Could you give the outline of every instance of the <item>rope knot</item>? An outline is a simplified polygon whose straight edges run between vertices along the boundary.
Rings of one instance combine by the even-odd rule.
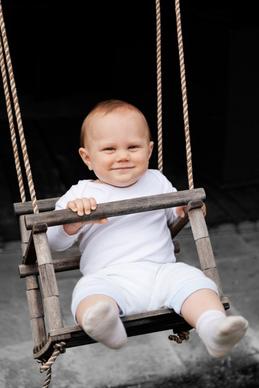
[[[62,353],[65,353],[66,349],[65,348],[66,343],[64,342],[59,342],[61,343],[57,343],[53,346],[53,350],[54,349],[52,354],[47,361],[43,361],[41,366],[40,368],[40,372],[42,373],[49,370],[52,366],[56,360],[58,356]]]

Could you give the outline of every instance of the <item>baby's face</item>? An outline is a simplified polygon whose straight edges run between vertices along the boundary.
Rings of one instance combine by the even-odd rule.
[[[106,114],[96,114],[93,118],[88,129],[85,141],[85,148],[80,148],[80,155],[89,168],[94,171],[100,182],[119,187],[126,187],[135,183],[144,173],[147,170],[150,156],[151,156],[153,145],[149,138],[149,132],[144,118],[136,111],[119,109]]]

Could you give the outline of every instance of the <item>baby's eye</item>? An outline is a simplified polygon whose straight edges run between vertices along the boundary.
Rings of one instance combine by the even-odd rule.
[[[106,147],[102,149],[104,150],[102,151],[108,152],[112,152],[116,149],[113,147]]]
[[[127,148],[130,150],[135,150],[139,148],[139,145],[132,145]]]

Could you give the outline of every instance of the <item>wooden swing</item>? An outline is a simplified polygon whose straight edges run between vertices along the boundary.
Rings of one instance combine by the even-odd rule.
[[[46,236],[47,227],[85,220],[91,220],[184,205],[188,206],[185,218],[176,221],[174,225],[170,227],[173,239],[185,225],[190,222],[191,227],[197,250],[201,268],[204,273],[215,281],[219,289],[222,302],[225,308],[229,307],[227,298],[223,296],[220,281],[202,208],[205,197],[205,192],[203,188],[194,189],[193,184],[188,112],[180,7],[179,0],[175,0],[175,5],[180,67],[187,163],[189,190],[100,204],[90,215],[79,216],[70,210],[63,210],[53,211],[58,198],[36,200],[34,187],[24,134],[6,33],[1,2],[0,0],[0,26],[1,30],[0,45],[1,69],[7,108],[7,113],[11,134],[11,138],[22,202],[14,204],[15,213],[19,218],[23,260],[19,268],[20,276],[26,280],[26,290],[34,345],[33,356],[42,362],[41,371],[47,371],[47,377],[43,387],[48,387],[51,376],[51,368],[58,355],[67,348],[95,342],[78,326],[64,327],[59,300],[59,293],[55,273],[79,268],[80,253],[53,260]],[[172,310],[163,309],[129,316],[123,318],[128,337],[153,332],[172,329],[175,334],[170,337],[178,342],[188,338],[187,332],[192,328],[186,321]],[[157,114],[158,136],[158,167],[162,172],[162,94],[161,71],[161,31],[160,0],[156,0],[156,21],[157,37],[156,41],[157,59]],[[27,178],[31,201],[26,200],[18,149],[16,141],[16,130],[19,135],[21,149]],[[17,130],[15,128],[13,110],[15,114]]]

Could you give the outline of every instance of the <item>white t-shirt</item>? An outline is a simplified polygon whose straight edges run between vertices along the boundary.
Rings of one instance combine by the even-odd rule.
[[[49,227],[47,234],[51,248],[58,251],[62,251],[73,245],[77,239],[81,253],[80,268],[83,275],[96,272],[100,269],[116,264],[120,264],[132,262],[143,262],[147,261],[159,263],[166,263],[175,262],[174,248],[168,225],[174,221],[175,217],[175,213],[173,208],[164,209],[114,217],[109,218],[107,224],[87,224],[82,227],[77,234],[70,236],[66,234],[62,226],[57,226]],[[101,203],[159,194],[177,191],[162,173],[156,170],[149,169],[134,185],[123,188],[116,187],[106,184],[90,180],[85,180],[79,181],[77,185],[73,185],[56,203],[56,209],[64,209],[69,201],[77,198],[88,197],[95,197],[97,204]]]

